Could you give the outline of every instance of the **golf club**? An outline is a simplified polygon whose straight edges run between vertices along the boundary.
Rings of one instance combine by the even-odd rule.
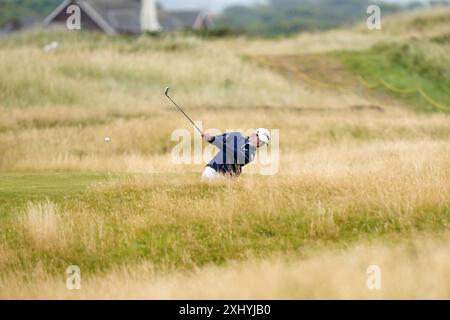
[[[165,92],[165,96],[178,108],[191,123],[199,132],[203,137],[203,133],[199,128],[191,119],[184,111],[169,95],[170,87],[166,87]]]

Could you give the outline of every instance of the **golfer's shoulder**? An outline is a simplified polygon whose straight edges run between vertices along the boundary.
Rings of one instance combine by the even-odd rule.
[[[226,133],[225,133],[215,137],[216,139],[218,138],[222,140],[227,142],[236,140],[237,139],[239,140],[243,138],[243,135],[239,132],[228,132]]]
[[[244,136],[239,132],[228,132],[230,133],[226,133],[226,134],[228,138],[232,138],[237,137],[237,138],[241,138]]]

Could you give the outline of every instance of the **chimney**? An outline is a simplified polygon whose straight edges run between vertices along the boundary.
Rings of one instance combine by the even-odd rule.
[[[154,0],[141,0],[141,31],[144,32],[152,32],[159,31],[161,28],[159,24],[157,12],[157,8],[156,1]]]

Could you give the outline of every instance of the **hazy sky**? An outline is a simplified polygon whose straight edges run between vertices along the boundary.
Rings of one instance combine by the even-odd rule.
[[[234,4],[252,4],[258,2],[266,2],[263,0],[159,0],[165,7],[170,8],[202,8],[206,9],[210,11],[219,11],[225,7]],[[429,0],[388,0],[388,2],[399,3],[406,3],[414,1],[427,2]]]
[[[207,9],[211,11],[219,11],[225,7],[234,4],[245,4],[249,5],[259,1],[254,0],[158,0],[164,7],[171,8],[203,8]]]

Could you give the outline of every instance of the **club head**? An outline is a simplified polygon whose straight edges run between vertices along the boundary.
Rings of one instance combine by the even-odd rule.
[[[168,96],[170,88],[171,87],[166,87],[165,91],[165,95]]]

